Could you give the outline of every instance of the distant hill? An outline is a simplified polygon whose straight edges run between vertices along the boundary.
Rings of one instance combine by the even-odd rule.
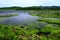
[[[0,8],[0,10],[60,10],[60,6],[38,6],[26,7],[19,7],[15,6],[13,7],[8,7]]]

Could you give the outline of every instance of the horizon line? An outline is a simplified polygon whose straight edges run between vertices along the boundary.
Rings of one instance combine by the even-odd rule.
[[[5,6],[8,7],[23,7],[21,6]],[[27,7],[39,7],[37,6],[24,6]],[[39,6],[42,7],[46,7],[44,6]],[[4,8],[5,7],[0,7],[0,8]],[[55,6],[57,5],[52,5]],[[59,7],[60,7],[60,6],[56,6]],[[48,5],[47,7],[49,7]]]

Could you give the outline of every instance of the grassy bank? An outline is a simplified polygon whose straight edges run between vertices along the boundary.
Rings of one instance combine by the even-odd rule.
[[[34,10],[36,11],[33,10],[31,11],[29,11],[32,16],[38,16],[39,18],[39,20],[37,21],[41,22],[45,22],[49,24],[56,24],[60,25],[60,11],[58,10]]]
[[[28,12],[33,16],[38,16],[46,18],[60,18],[60,11],[58,10],[34,10],[36,11],[33,10]]]

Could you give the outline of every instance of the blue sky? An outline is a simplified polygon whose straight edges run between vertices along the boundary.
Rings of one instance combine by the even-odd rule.
[[[25,7],[32,6],[60,6],[60,0],[0,0],[0,7],[4,7],[17,6]]]

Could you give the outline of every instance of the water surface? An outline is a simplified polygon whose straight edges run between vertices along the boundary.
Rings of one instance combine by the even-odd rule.
[[[28,13],[30,12],[24,11],[0,11],[0,15],[3,14],[3,15],[6,14],[18,14],[18,16],[8,17],[0,17],[0,24],[12,24],[10,25],[14,24],[12,25],[19,24],[26,24],[33,23],[37,22],[38,18],[37,16],[32,16]]]

